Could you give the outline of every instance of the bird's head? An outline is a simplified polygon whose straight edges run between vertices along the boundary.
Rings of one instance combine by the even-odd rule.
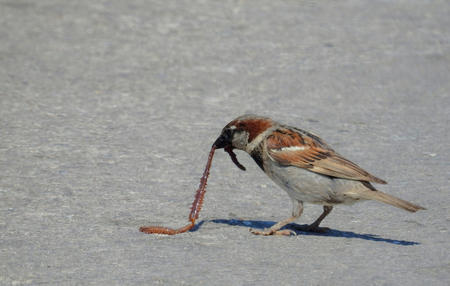
[[[213,145],[216,149],[224,148],[230,155],[234,163],[240,168],[246,170],[237,160],[235,155],[232,150],[237,149],[250,153],[263,138],[263,134],[275,123],[270,118],[253,115],[244,115],[238,117],[226,125],[222,130],[221,134],[216,140]]]

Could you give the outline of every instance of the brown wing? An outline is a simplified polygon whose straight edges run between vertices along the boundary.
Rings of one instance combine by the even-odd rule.
[[[370,174],[352,162],[339,155],[318,137],[303,130],[291,128],[279,128],[266,138],[266,144],[270,157],[282,165],[290,165],[307,169],[314,172],[330,176],[341,178],[386,184],[386,182]]]

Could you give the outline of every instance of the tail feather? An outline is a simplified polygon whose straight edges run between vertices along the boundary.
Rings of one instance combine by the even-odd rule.
[[[366,199],[376,200],[381,202],[386,203],[391,205],[411,212],[415,212],[419,210],[425,210],[425,208],[421,206],[417,205],[401,199],[387,194],[377,190],[375,191],[370,190],[360,193],[360,197]]]

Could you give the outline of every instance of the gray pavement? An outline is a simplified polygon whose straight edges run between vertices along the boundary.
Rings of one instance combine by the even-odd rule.
[[[0,0],[0,285],[450,285],[449,192],[450,168],[450,2],[442,1],[103,1]],[[264,227],[291,214],[288,196],[271,182],[245,153],[238,153],[239,160],[247,167],[246,173],[237,169],[224,152],[216,152],[199,226],[195,231],[172,237],[145,235],[137,231],[141,225],[158,224],[176,227],[184,225],[212,142],[226,123],[235,117],[248,112],[270,116],[279,121],[318,133],[340,153],[389,183],[379,189],[429,208],[414,214],[372,201],[338,208],[322,223],[332,229],[326,236],[303,233],[289,237],[258,237],[247,232],[249,227]],[[298,224],[310,223],[322,212],[319,206],[308,205]]]

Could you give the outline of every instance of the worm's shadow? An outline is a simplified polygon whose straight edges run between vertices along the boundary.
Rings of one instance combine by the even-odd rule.
[[[320,236],[333,237],[354,238],[367,240],[380,242],[384,242],[404,246],[417,245],[421,243],[411,241],[397,240],[386,238],[381,237],[377,235],[371,234],[362,234],[356,233],[349,231],[343,231],[331,229],[325,233],[319,233],[302,231],[295,228],[295,226],[302,227],[304,225],[289,224],[283,228],[294,230],[297,235],[307,235]],[[239,226],[251,228],[261,229],[268,228],[276,223],[272,221],[242,220],[232,219],[213,219],[215,220],[210,220],[211,222],[225,224],[233,226]],[[202,221],[190,231],[194,231],[200,228],[205,221]]]

